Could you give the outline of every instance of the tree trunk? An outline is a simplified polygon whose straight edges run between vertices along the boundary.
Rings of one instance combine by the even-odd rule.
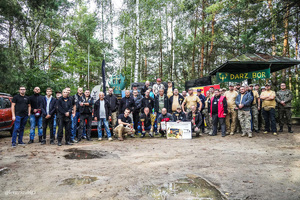
[[[144,78],[146,81],[147,77],[147,57],[145,54],[145,61],[144,74]]]
[[[102,0],[101,3],[101,16],[102,24],[101,22],[102,36],[102,41],[104,44],[104,1]]]
[[[283,51],[282,56],[287,56],[288,52],[288,27],[289,21],[288,21],[290,9],[289,6],[288,2],[286,5],[286,13],[284,19],[284,34]],[[282,71],[282,81],[285,82],[286,82],[286,71],[284,68]]]
[[[201,79],[203,77],[204,63],[204,42],[202,42],[201,53],[201,62],[200,75]],[[205,0],[203,0],[202,5],[202,23],[203,21],[202,30],[202,36],[204,36],[205,32],[204,19],[205,21]]]
[[[195,22],[194,37],[193,47],[192,60],[192,77],[191,77],[192,79],[195,78],[195,72],[196,74],[195,67],[195,54],[196,42],[197,32],[198,16],[198,7],[197,7],[195,15],[196,15]]]
[[[296,16],[296,29],[295,44],[296,42],[295,53],[296,59],[299,59],[299,11]],[[295,69],[295,77],[296,87],[295,85],[296,89],[296,99],[300,98],[299,97],[299,82],[298,78],[299,76],[298,67],[296,64]]]
[[[9,40],[8,47],[11,48],[12,38],[13,26],[13,22],[11,21],[9,21]]]
[[[136,0],[136,18],[137,16],[136,25],[136,48],[135,61],[136,59],[135,65],[134,78],[134,82],[138,82],[138,76],[139,60],[139,0]]]
[[[275,56],[276,54],[276,41],[274,31],[275,28],[274,21],[273,9],[272,0],[268,0],[269,10],[270,8],[271,22],[271,28],[272,32],[271,36],[272,44],[272,56]],[[276,72],[273,72],[272,75],[272,79],[271,79],[273,87],[274,86],[278,85],[277,84],[277,77]]]
[[[111,45],[111,50],[113,50],[113,7],[112,0],[110,0],[110,18],[111,32],[111,39],[110,44],[111,42],[110,47]],[[112,60],[114,57],[115,56],[112,56]]]
[[[215,16],[215,12],[213,15],[211,29],[212,29],[211,32],[211,43],[209,53],[209,57],[210,59],[213,50],[213,46],[214,34],[214,30]]]

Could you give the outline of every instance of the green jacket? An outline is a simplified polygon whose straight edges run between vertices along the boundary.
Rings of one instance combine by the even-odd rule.
[[[285,91],[281,90],[280,90],[276,93],[276,97],[275,99],[278,104],[278,108],[291,108],[292,106],[291,102],[293,98],[293,95],[291,91],[287,89]],[[284,106],[279,102],[283,101],[285,102],[285,106]]]

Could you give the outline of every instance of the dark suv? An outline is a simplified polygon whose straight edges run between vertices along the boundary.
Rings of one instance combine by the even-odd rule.
[[[14,126],[14,122],[12,120],[12,114],[11,109],[12,97],[10,94],[4,93],[0,93],[0,131],[10,131],[11,135],[12,134]]]

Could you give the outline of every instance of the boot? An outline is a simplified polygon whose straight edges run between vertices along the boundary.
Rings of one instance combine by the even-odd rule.
[[[246,133],[242,133],[241,137],[247,136],[246,135]]]
[[[42,140],[42,136],[39,136],[39,141],[40,143],[44,140]]]
[[[34,143],[34,140],[29,140],[28,144],[30,144]]]
[[[252,133],[251,131],[248,135],[249,138],[252,138]]]
[[[280,128],[279,132],[283,132],[283,126],[280,126]]]
[[[45,145],[46,144],[46,140],[42,140],[41,145]]]
[[[291,127],[288,127],[288,131],[289,133],[293,133],[293,130],[292,132]]]

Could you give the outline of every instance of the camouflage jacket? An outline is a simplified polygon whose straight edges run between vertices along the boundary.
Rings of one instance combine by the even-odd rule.
[[[284,91],[280,90],[276,93],[276,97],[275,99],[278,104],[278,107],[281,108],[288,108],[292,107],[291,102],[293,98],[293,95],[291,91],[287,89]],[[283,101],[285,102],[285,106],[284,106],[279,102]]]

